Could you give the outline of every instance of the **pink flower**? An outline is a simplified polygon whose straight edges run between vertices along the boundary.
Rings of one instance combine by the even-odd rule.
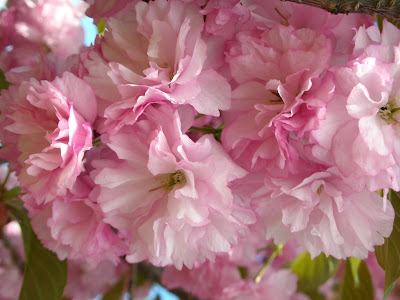
[[[110,288],[120,280],[124,273],[128,271],[128,265],[122,262],[116,266],[109,261],[104,261],[95,267],[88,265],[84,260],[68,260],[68,275],[67,284],[64,292],[64,296],[74,300],[83,300],[92,299],[101,294],[103,294]]]
[[[363,25],[370,26],[374,24],[375,19],[371,16],[360,14],[347,14],[349,15],[339,14],[335,15],[319,8],[290,2],[285,2],[277,0],[271,0],[267,1],[261,0],[244,0],[240,2],[251,11],[253,20],[257,28],[262,29],[270,28],[278,24],[294,26],[296,29],[307,28],[322,33],[331,40],[333,46],[332,61],[334,64],[345,65],[353,50],[354,45],[353,40],[355,33],[353,28],[358,28]]]
[[[360,28],[357,34],[355,52],[360,55],[357,59],[348,63],[348,68],[335,68],[335,81],[336,89],[334,99],[328,104],[326,112],[326,120],[322,121],[319,127],[312,132],[312,136],[317,142],[312,151],[317,158],[328,165],[337,167],[348,183],[352,185],[354,190],[361,190],[366,188],[372,191],[384,188],[400,189],[399,174],[400,174],[399,161],[400,145],[397,138],[400,134],[398,127],[400,119],[397,112],[400,105],[398,98],[400,87],[398,82],[399,72],[398,63],[395,54],[399,52],[398,46],[388,45],[388,37],[394,34],[392,25],[385,24],[385,31],[381,36],[372,29]],[[376,42],[370,41],[365,36],[366,32],[376,40]],[[365,51],[360,53],[361,46],[365,47]]]
[[[237,257],[232,257],[232,251],[237,253],[244,247],[252,246],[255,253],[257,249],[253,239],[247,236],[242,238],[242,242],[238,245],[227,255],[218,255],[214,262],[207,261],[201,264],[195,263],[192,269],[185,268],[178,270],[172,266],[166,267],[162,274],[162,282],[168,289],[181,288],[195,295],[201,299],[221,299],[232,291],[244,286],[252,285],[251,281],[257,274],[263,265],[263,261],[262,253],[259,249],[266,247],[269,243],[262,237],[258,236],[258,244],[263,244],[258,250],[258,257],[246,257],[246,252],[238,262]],[[269,282],[265,296],[281,290],[281,283],[272,279],[274,272],[282,272],[275,268],[279,259],[278,264],[282,265],[292,260],[294,256],[289,247],[285,246],[283,250],[283,256],[278,256],[273,262],[273,266],[268,266],[268,270],[262,280],[259,284],[254,284],[253,288],[256,290],[258,285],[262,286]],[[286,275],[291,278],[291,284],[294,284],[294,289],[290,288],[287,294],[293,294],[296,290],[296,277],[294,274]],[[239,271],[239,267],[246,270],[244,274]],[[282,294],[279,291],[277,297]],[[246,293],[251,291],[241,291]],[[201,286],[198,282],[202,282]],[[250,296],[249,299],[254,299]],[[287,276],[283,276],[282,279]]]
[[[264,219],[267,231],[267,238],[274,238],[275,243],[280,243],[294,238],[309,251],[313,258],[322,252],[340,259],[352,256],[360,258],[366,258],[369,251],[374,251],[374,246],[384,243],[384,237],[388,237],[392,230],[394,215],[393,209],[389,202],[385,212],[382,208],[382,198],[375,193],[364,190],[355,193],[351,187],[344,183],[334,170],[329,170],[322,172],[316,172],[309,176],[293,176],[283,179],[266,178],[266,187],[263,194],[261,190],[256,193],[253,200],[255,208]]]
[[[7,118],[12,121],[5,129],[17,135],[17,147],[20,154],[18,159],[23,168],[19,178],[21,187],[26,191],[39,203],[51,201],[58,195],[65,196],[67,189],[72,187],[77,177],[83,169],[83,157],[85,152],[92,147],[92,126],[97,114],[96,99],[90,87],[83,81],[72,74],[65,72],[61,78],[57,78],[51,82],[45,81],[39,82],[33,79],[29,82],[22,83],[18,91],[17,98],[14,103],[10,106]],[[6,146],[8,141],[4,140]]]
[[[86,12],[85,11],[86,15],[94,19],[94,24],[98,24],[101,18],[107,18],[111,17],[117,13],[124,8],[127,4],[133,2],[129,0],[84,0],[90,5]],[[135,3],[139,2],[141,0],[135,0]]]
[[[116,265],[120,261],[119,256],[124,254],[126,250],[126,246],[117,236],[109,225],[104,222],[105,217],[101,211],[98,204],[90,200],[89,195],[93,187],[91,180],[85,176],[81,175],[75,183],[72,190],[63,197],[57,197],[51,202],[47,204],[38,205],[26,197],[25,207],[28,209],[33,228],[44,245],[56,253],[60,259],[68,258],[84,260],[94,267],[102,261],[108,260]]]
[[[238,30],[243,30],[247,23],[250,19],[250,11],[245,7],[241,4],[239,0],[213,0],[207,2],[202,12],[206,16],[205,27],[205,31],[209,34],[216,36],[222,37],[224,39],[232,39]]]
[[[85,79],[95,84],[101,81],[111,86],[111,81],[116,85],[119,97],[110,99],[107,95],[99,96],[107,101],[112,102],[125,101],[122,105],[117,104],[119,110],[123,104],[125,111],[135,111],[144,101],[151,102],[151,97],[139,98],[152,90],[156,90],[163,94],[166,100],[179,105],[188,104],[194,107],[198,112],[215,116],[219,116],[219,110],[229,109],[231,89],[226,79],[212,68],[206,67],[207,51],[207,45],[202,36],[204,21],[199,7],[192,3],[185,3],[179,0],[167,1],[162,0],[148,3],[140,2],[134,7],[130,5],[121,10],[115,17],[109,19],[107,23],[108,30],[104,35],[99,48],[94,50],[98,55],[90,53],[86,56],[91,60],[82,62],[86,67]],[[105,71],[99,76],[97,71],[100,65]],[[125,30],[129,22],[129,28],[135,28],[133,32]],[[115,114],[112,109],[108,108],[108,115]],[[131,18],[132,14],[136,14],[136,18]],[[108,91],[116,91],[115,87]]]
[[[292,144],[294,140],[308,139],[306,133],[318,128],[321,120],[325,118],[325,107],[333,95],[334,87],[331,73],[321,76],[330,63],[331,46],[329,41],[322,35],[309,29],[303,29],[297,30],[290,26],[282,26],[278,25],[269,30],[261,31],[242,32],[237,35],[237,40],[231,43],[228,56],[228,60],[233,78],[239,84],[233,91],[232,96],[233,100],[232,109],[223,115],[227,125],[222,134],[222,141],[225,148],[229,150],[234,159],[248,169],[267,169],[274,170],[278,168],[287,171],[296,172],[299,156],[296,149]]]
[[[297,279],[296,275],[292,274],[290,270],[273,270],[270,268],[264,275],[260,283],[255,283],[250,280],[246,280],[240,281],[225,288],[220,298],[218,299],[250,299],[261,300],[265,299],[278,300],[293,299],[304,300],[308,298],[300,294],[296,296],[297,283]]]
[[[22,285],[23,270],[19,269],[17,264],[13,257],[11,250],[4,244],[3,239],[0,242],[0,300],[12,300],[17,299]],[[13,247],[16,248],[18,254],[22,254],[20,258],[22,261],[23,253],[22,253],[23,249],[21,235],[21,231],[17,222],[11,222],[4,227],[4,232],[3,233],[7,238]]]
[[[167,106],[163,105],[157,109],[149,105],[134,125],[124,127],[115,135],[104,137],[103,141],[118,155],[119,161],[98,161],[93,175],[95,183],[101,187],[98,193],[98,199],[108,223],[118,230],[121,235],[128,240],[130,247],[127,257],[128,262],[137,262],[148,258],[153,265],[162,266],[173,264],[180,270],[183,264],[191,268],[196,261],[201,262],[207,259],[213,260],[216,253],[229,251],[232,245],[236,243],[239,235],[246,231],[247,224],[254,222],[253,213],[234,202],[228,183],[245,175],[245,171],[234,164],[212,136],[204,136],[195,143],[180,132],[180,123],[177,113]]]
[[[15,10],[17,15],[15,25],[15,31],[16,35],[22,37],[28,41],[35,44],[38,49],[49,48],[56,56],[64,59],[69,55],[78,53],[83,44],[83,30],[80,24],[80,20],[84,15],[87,5],[84,3],[75,4],[75,0],[14,0],[9,3]],[[21,46],[16,43],[15,47]]]
[[[208,261],[201,264],[195,264],[191,270],[185,267],[181,270],[177,270],[173,265],[165,268],[162,274],[162,282],[168,289],[181,288],[195,295],[200,299],[219,299],[224,288],[234,283],[241,281],[241,277],[236,265],[231,263],[226,256],[217,256],[214,262],[210,262]]]

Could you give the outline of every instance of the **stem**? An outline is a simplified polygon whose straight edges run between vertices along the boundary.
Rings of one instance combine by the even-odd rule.
[[[275,246],[275,249],[268,259],[264,264],[256,276],[254,280],[255,283],[259,283],[261,280],[267,268],[272,262],[278,254],[281,254],[284,244],[282,243]]]
[[[389,19],[396,20],[400,20],[400,0],[280,0],[283,1],[287,1],[296,3],[300,4],[304,4],[320,8],[334,14],[345,13],[343,14],[354,13],[360,13],[367,14],[375,16],[380,16]]]

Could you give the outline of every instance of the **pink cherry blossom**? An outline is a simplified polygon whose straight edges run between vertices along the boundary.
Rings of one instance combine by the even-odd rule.
[[[19,179],[21,187],[26,191],[36,200],[38,204],[52,200],[58,195],[65,195],[67,189],[71,188],[83,168],[82,160],[85,152],[92,147],[92,125],[96,118],[97,113],[95,96],[89,86],[83,81],[66,71],[61,78],[57,77],[53,82],[43,81],[39,82],[33,79],[29,82],[22,83],[16,93],[14,101],[9,108],[6,118],[11,121],[6,130],[16,135],[17,148],[20,153],[18,160],[22,167]],[[4,138],[4,144],[8,145],[8,140]]]
[[[328,74],[322,78],[322,73],[329,66],[331,50],[330,41],[320,34],[309,29],[301,29],[297,30],[292,27],[278,25],[269,30],[263,31],[240,32],[237,36],[237,40],[231,44],[228,57],[233,79],[239,84],[232,92],[233,103],[232,108],[223,116],[227,125],[223,132],[222,139],[224,147],[229,150],[234,159],[239,162],[248,169],[265,169],[283,169],[295,172],[299,158],[297,151],[292,145],[291,140],[302,139],[307,132],[318,128],[321,120],[325,118],[325,107],[332,97],[334,89],[332,75]]]
[[[324,161],[328,165],[337,167],[348,183],[352,185],[354,190],[359,190],[366,188],[372,191],[384,188],[400,189],[398,178],[400,172],[399,165],[399,145],[396,138],[400,133],[398,129],[398,118],[397,114],[399,85],[398,80],[398,63],[394,53],[400,52],[396,46],[388,45],[387,41],[393,30],[392,25],[385,24],[385,31],[381,36],[372,29],[360,28],[357,34],[355,53],[359,53],[359,57],[351,62],[345,67],[335,69],[335,97],[328,105],[326,111],[326,119],[321,122],[320,127],[314,130],[311,135],[317,142],[312,151],[320,161]],[[365,52],[360,53],[361,45],[365,46]],[[367,39],[368,34],[376,40]]]
[[[123,105],[127,111],[135,110],[143,101],[136,98],[145,94],[147,90],[157,90],[163,94],[166,100],[176,104],[190,104],[200,113],[218,116],[220,110],[229,109],[231,89],[226,79],[212,68],[206,67],[207,51],[207,43],[201,38],[204,25],[203,16],[200,11],[200,7],[193,3],[185,3],[179,0],[169,1],[161,0],[147,3],[141,1],[135,6],[129,5],[107,21],[107,30],[100,42],[100,46],[96,47],[83,58],[85,80],[92,84],[98,84],[102,82],[109,86],[116,85],[106,94],[99,97],[109,102],[125,101],[122,105],[118,105],[118,109]],[[126,30],[126,22],[130,24],[130,28],[134,28],[133,32]],[[109,98],[111,92],[118,92],[119,96]],[[101,65],[104,70],[100,75],[97,71]],[[110,107],[108,114],[116,114],[112,112]],[[136,14],[136,18],[132,18],[132,14]]]
[[[9,247],[13,247],[17,252],[22,249],[21,231],[17,222],[12,222],[3,227],[3,233],[11,244],[7,247],[2,239],[0,242],[0,300],[13,300],[18,298],[19,292],[22,285],[23,275],[23,270],[20,269],[13,255],[12,251]],[[15,241],[15,236],[18,236],[17,241]]]
[[[25,198],[25,206],[28,210],[32,222],[32,226],[39,238],[46,247],[54,251],[60,259],[68,258],[71,259],[83,259],[91,265],[95,266],[102,261],[108,260],[116,265],[119,261],[119,256],[125,253],[126,247],[123,242],[119,239],[110,226],[103,221],[105,217],[101,211],[98,204],[90,200],[89,195],[93,188],[93,184],[87,176],[81,175],[75,183],[71,191],[64,197],[57,197],[50,203],[38,205],[35,202]]]
[[[73,300],[83,300],[92,299],[101,294],[103,294],[110,288],[120,280],[121,276],[128,271],[128,265],[122,262],[116,266],[109,261],[104,261],[95,267],[89,265],[83,260],[68,260],[68,278],[64,293],[64,296],[68,297]]]
[[[229,39],[233,38],[237,31],[243,29],[250,20],[250,11],[246,7],[242,5],[239,0],[232,0],[228,1],[224,0],[213,0],[207,2],[202,12],[206,17],[205,28],[205,32],[211,35],[221,37],[224,39]]]
[[[185,267],[181,270],[178,270],[172,266],[165,268],[162,274],[162,283],[169,289],[182,288],[201,299],[220,299],[222,291],[225,287],[237,282],[241,281],[241,277],[236,265],[231,263],[226,256],[217,256],[214,262],[205,262],[201,264],[195,264],[191,270]]]
[[[153,264],[159,266],[174,264],[179,270],[184,265],[191,268],[196,261],[203,262],[206,258],[213,260],[216,253],[229,251],[232,245],[237,243],[238,236],[246,231],[248,224],[254,222],[254,213],[234,202],[229,183],[235,179],[244,176],[246,172],[234,164],[212,136],[204,136],[195,143],[181,133],[178,115],[168,106],[162,105],[158,109],[148,106],[140,119],[133,125],[123,127],[116,135],[104,136],[103,140],[118,156],[119,160],[95,162],[97,170],[93,171],[94,182],[100,186],[97,199],[106,217],[106,221],[119,231],[121,235],[129,241],[130,250],[126,258],[129,262],[136,262],[147,259]]]
[[[297,285],[297,277],[289,270],[272,270],[271,267],[263,277],[260,283],[255,283],[251,280],[244,280],[226,287],[223,291],[223,293],[219,299],[251,299],[260,300],[264,299],[279,300],[283,299],[304,300],[309,298],[296,293]]]
[[[240,2],[251,11],[253,20],[258,28],[263,29],[270,28],[278,24],[294,26],[297,29],[306,28],[318,31],[322,33],[331,40],[333,48],[332,61],[334,64],[345,65],[353,50],[354,45],[353,40],[355,33],[354,28],[358,28],[363,25],[370,26],[374,24],[375,19],[371,16],[360,14],[332,14],[324,10],[315,7],[302,5],[295,3],[276,0],[262,1],[264,0],[245,0]]]
[[[334,170],[316,172],[303,180],[299,177],[279,178],[266,178],[266,187],[255,193],[254,200],[255,208],[264,219],[267,232],[267,238],[274,238],[276,244],[291,239],[295,239],[309,251],[313,258],[322,252],[340,259],[351,256],[361,258],[366,258],[369,251],[374,251],[373,246],[383,244],[384,237],[388,237],[392,230],[394,215],[393,209],[389,202],[384,212],[382,208],[382,199],[377,193],[364,190],[355,193],[351,187],[344,183]]]
[[[221,299],[222,295],[227,298],[226,293],[232,289],[236,289],[241,286],[251,285],[250,281],[255,277],[261,268],[264,262],[271,254],[259,249],[271,244],[265,240],[264,236],[254,235],[252,231],[250,236],[248,235],[242,238],[240,243],[232,248],[229,254],[218,255],[214,262],[207,261],[201,264],[195,263],[191,270],[184,266],[181,271],[171,266],[165,268],[162,275],[162,282],[167,288],[172,289],[180,287],[202,299]],[[268,293],[273,293],[277,290],[281,289],[281,284],[271,279],[272,274],[278,271],[277,266],[281,266],[294,258],[296,254],[293,253],[294,248],[293,243],[284,247],[282,253],[284,255],[279,255],[268,268],[268,270],[263,279],[259,284],[255,284],[253,288],[257,289],[257,285],[264,285],[266,281],[271,283],[268,288]],[[292,274],[288,275],[296,283],[296,276]],[[246,270],[243,274],[239,271],[239,267]],[[296,288],[287,292],[290,294],[294,293]],[[259,254],[256,256],[252,255],[253,252]],[[252,230],[256,229],[253,224]],[[247,250],[253,248],[250,252]],[[202,282],[201,286],[198,282]]]
[[[99,23],[100,19],[102,18],[106,18],[111,17],[117,13],[127,5],[127,4],[132,2],[133,1],[125,0],[86,0],[84,1],[91,5],[89,7],[86,11],[86,15],[94,19],[95,24]],[[135,3],[139,2],[139,0],[134,0]]]
[[[28,41],[37,45],[37,48],[48,48],[57,56],[64,59],[69,55],[78,53],[83,43],[83,30],[80,24],[80,20],[84,15],[87,5],[83,2],[76,4],[74,0],[16,0],[8,2],[16,14],[15,25],[15,34],[24,38]],[[17,48],[19,45],[15,45]]]

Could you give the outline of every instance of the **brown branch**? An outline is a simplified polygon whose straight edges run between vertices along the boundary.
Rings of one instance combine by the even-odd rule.
[[[395,20],[400,20],[400,0],[280,0],[283,1],[287,1],[296,3],[309,5],[323,9],[331,13],[335,14],[344,13],[342,14],[355,13],[360,13],[367,14],[375,16],[380,16],[384,18]]]

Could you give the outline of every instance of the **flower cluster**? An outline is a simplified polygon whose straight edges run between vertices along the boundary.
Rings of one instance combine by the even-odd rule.
[[[23,200],[36,234],[45,246],[64,258],[84,260],[94,268],[109,260],[117,265],[123,256],[129,264],[148,260],[154,266],[167,267],[163,279],[170,288],[182,285],[201,298],[218,297],[222,299],[303,299],[296,292],[296,276],[286,270],[268,271],[262,279],[264,285],[242,280],[236,266],[247,266],[253,274],[267,255],[256,251],[271,244],[289,243],[289,253],[295,253],[299,245],[316,257],[322,252],[340,259],[348,257],[366,258],[392,232],[394,212],[385,195],[388,189],[400,191],[400,33],[394,25],[384,21],[382,33],[373,23],[375,19],[362,15],[333,15],[315,8],[273,0],[224,0],[88,1],[75,8],[73,1],[19,0],[10,2],[10,9],[1,13],[10,21],[0,23],[0,34],[5,37],[0,64],[11,86],[0,95],[1,157],[8,160],[12,169],[17,172]],[[82,48],[82,32],[75,24],[87,7],[89,16],[106,23],[106,29],[90,48]],[[209,289],[196,286],[194,279],[209,276],[210,269],[216,277]],[[67,24],[48,24],[47,20],[55,11]],[[383,189],[384,198],[377,194]]]

